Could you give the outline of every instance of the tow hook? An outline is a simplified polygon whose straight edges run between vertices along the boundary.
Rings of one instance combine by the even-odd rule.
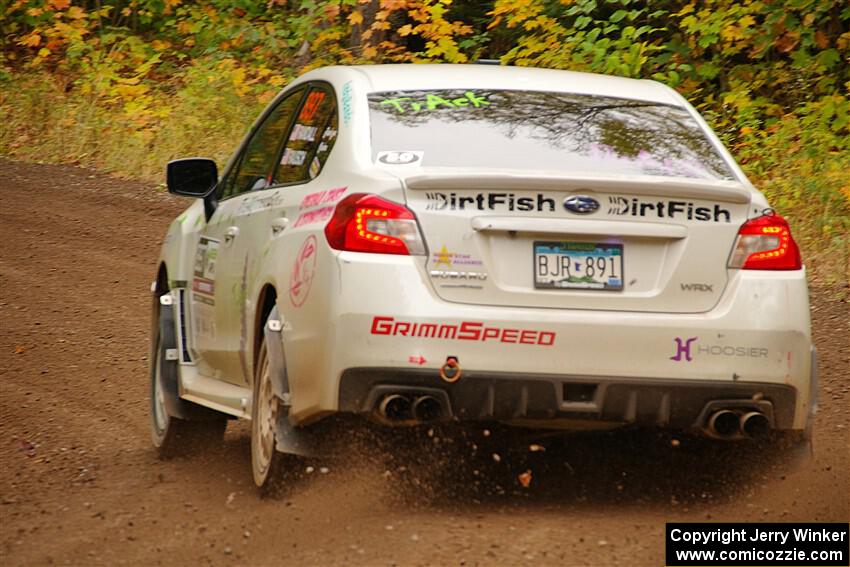
[[[442,380],[449,383],[453,383],[459,380],[462,374],[462,370],[457,357],[453,356],[449,356],[444,364],[440,369],[440,376]]]

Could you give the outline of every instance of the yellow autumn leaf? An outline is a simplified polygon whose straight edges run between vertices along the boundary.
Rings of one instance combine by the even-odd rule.
[[[29,47],[34,47],[38,46],[41,42],[41,35],[35,32],[34,32],[26,36],[19,41],[20,44]]]
[[[380,8],[384,10],[394,11],[407,8],[408,4],[408,0],[380,0]]]
[[[692,2],[684,7],[677,13],[674,15],[679,16],[684,16],[691,13],[695,11],[695,6]]]
[[[353,25],[361,24],[363,21],[363,14],[359,11],[353,11],[347,18],[349,22]]]
[[[118,84],[113,87],[114,92],[119,95],[125,98],[132,98],[144,93],[148,90],[146,86],[142,85]]]
[[[397,30],[397,31],[400,36],[404,37],[411,34],[413,30],[412,31],[412,27],[410,24],[406,24],[402,26]]]
[[[72,6],[68,9],[66,14],[68,18],[77,20],[85,18],[85,11],[81,7],[77,6]]]
[[[749,14],[742,17],[738,20],[738,24],[740,28],[745,29],[752,26],[755,22],[755,18]]]

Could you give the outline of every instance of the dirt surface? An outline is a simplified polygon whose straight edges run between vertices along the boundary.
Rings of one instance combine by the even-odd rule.
[[[159,461],[148,438],[149,287],[160,242],[171,219],[187,204],[150,187],[71,167],[0,162],[0,565],[337,565],[501,565],[527,563],[561,565],[663,565],[665,521],[848,521],[850,517],[850,304],[837,300],[836,289],[814,289],[812,295],[815,340],[819,348],[821,409],[815,425],[815,457],[799,469],[748,445],[728,449],[670,436],[628,432],[577,436],[561,447],[547,446],[546,452],[500,451],[497,439],[481,439],[478,454],[439,432],[410,441],[402,455],[368,443],[333,461],[295,463],[301,474],[287,494],[276,500],[259,500],[251,483],[248,427],[231,421],[222,448],[203,455]],[[530,470],[531,485],[524,489],[517,477]]]

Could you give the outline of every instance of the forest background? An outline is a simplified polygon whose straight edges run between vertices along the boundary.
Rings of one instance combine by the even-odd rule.
[[[838,284],[839,293],[850,295],[850,4],[847,0],[475,0],[196,0],[0,0],[0,154],[14,159],[76,164],[162,184],[164,163],[176,157],[206,155],[223,164],[265,104],[291,80],[309,69],[335,63],[437,62],[466,63],[481,59],[499,59],[502,64],[576,70],[659,80],[678,90],[704,115],[759,189],[765,192],[778,211],[790,218],[814,283]]]

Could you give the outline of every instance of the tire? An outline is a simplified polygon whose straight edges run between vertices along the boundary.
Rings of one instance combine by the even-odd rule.
[[[291,456],[276,450],[276,423],[281,408],[278,397],[274,395],[271,381],[266,341],[263,336],[255,367],[255,375],[253,393],[251,437],[251,460],[253,479],[262,497],[275,496],[281,493],[285,487],[288,474],[292,468],[290,464]]]
[[[202,419],[196,420],[179,419],[169,413],[167,399],[169,395],[166,384],[166,377],[171,378],[176,384],[177,362],[166,360],[166,350],[170,348],[167,336],[164,341],[159,325],[155,331],[154,349],[153,353],[154,357],[150,372],[151,424],[151,438],[160,458],[165,459],[190,454],[213,447],[221,443],[227,424],[226,416],[192,403],[190,409]],[[190,402],[180,401],[188,406]]]

